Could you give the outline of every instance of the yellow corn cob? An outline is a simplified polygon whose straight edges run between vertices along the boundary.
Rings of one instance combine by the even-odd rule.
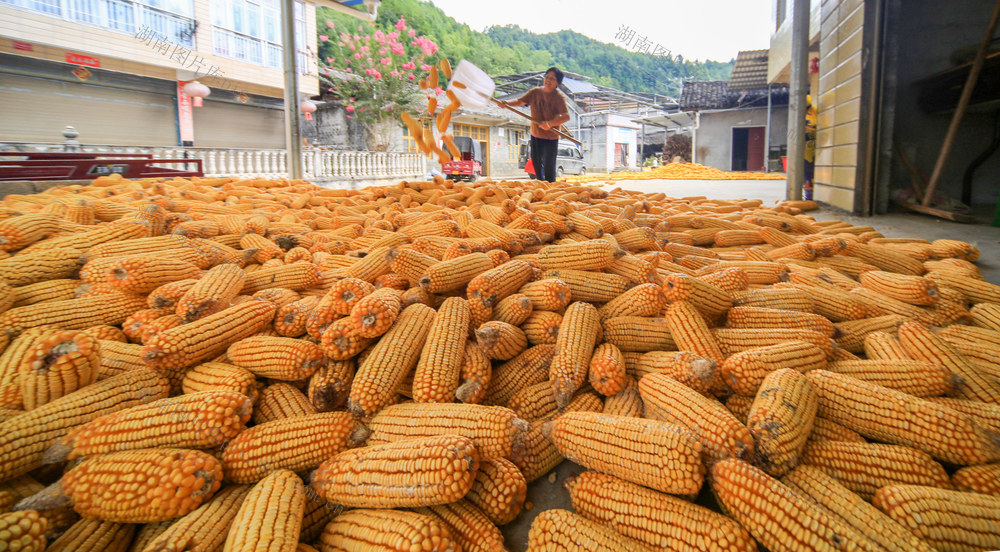
[[[952,475],[952,484],[956,490],[995,496],[1000,498],[1000,464],[986,464],[988,465],[971,466],[965,467],[958,470]]]
[[[47,542],[45,536],[47,521],[34,510],[11,512],[0,514],[0,547],[6,550],[26,552],[44,552]]]
[[[748,289],[744,291],[733,292],[733,306],[759,307],[813,313],[813,301],[807,292],[793,288],[760,288],[758,289]]]
[[[484,253],[472,253],[460,257],[436,263],[427,269],[419,281],[420,285],[432,293],[441,293],[456,290],[470,283],[477,277],[495,267],[489,256]],[[500,266],[506,266],[511,263],[507,263]]]
[[[511,360],[497,367],[493,372],[482,404],[506,405],[512,396],[526,387],[548,380],[549,367],[554,355],[555,345],[547,344],[541,344],[529,348]]]
[[[233,298],[237,296],[244,285],[246,276],[243,270],[233,265],[220,265],[211,269],[178,300],[175,310],[177,315],[181,317],[187,322],[218,312],[229,305]]]
[[[415,508],[413,512],[429,517],[438,521],[446,527],[456,546],[462,550],[484,552],[501,552],[505,549],[503,545],[504,538],[500,531],[486,515],[478,507],[463,499],[450,504]]]
[[[41,240],[47,236],[59,231],[59,217],[51,214],[28,214],[11,217],[0,221],[0,251],[14,251]]]
[[[87,459],[69,470],[54,488],[24,500],[17,507],[24,509],[70,504],[85,518],[124,523],[146,523],[162,521],[187,514],[209,499],[221,485],[222,469],[218,461],[210,455],[199,451],[164,448],[118,452]],[[113,496],[116,500],[107,500],[107,496]]]
[[[298,389],[287,383],[274,383],[264,388],[260,393],[258,399],[255,403],[252,418],[255,425],[281,419],[309,415],[317,413],[315,407],[310,403],[308,398]]]
[[[79,250],[70,248],[55,248],[55,249],[33,252],[26,252],[4,259],[0,260],[0,279],[11,286],[21,286],[33,284],[47,280],[71,278],[77,271],[78,267]]]
[[[476,506],[496,525],[504,525],[511,522],[520,513],[527,494],[527,482],[517,466],[509,460],[501,458],[487,460],[483,459],[472,486],[465,498],[472,504]]]
[[[924,269],[920,261],[907,256],[884,246],[863,244],[859,242],[849,242],[845,250],[845,254],[875,266],[884,271],[919,276],[924,274]]]
[[[433,517],[413,512],[394,510],[358,509],[345,512],[334,518],[324,529],[320,538],[321,550],[402,550],[428,552],[452,552],[458,549],[446,524]]]
[[[322,365],[309,379],[307,393],[310,403],[320,412],[328,412],[342,408],[346,403],[356,368],[355,360],[331,360]]]
[[[918,276],[881,271],[867,271],[860,274],[860,282],[864,287],[883,294],[897,300],[914,305],[932,305],[938,301],[937,284],[930,279]]]
[[[715,361],[709,360],[688,351],[671,352],[667,351],[651,351],[641,354],[633,369],[627,369],[627,373],[638,380],[650,373],[661,373],[667,375],[700,393],[706,393],[716,377],[717,365]]]
[[[372,352],[365,361],[361,363],[352,384],[348,408],[358,416],[370,416],[392,401],[395,390],[406,376],[417,364],[424,340],[429,332],[435,314],[434,310],[421,304],[414,304],[403,310],[393,326],[374,346]]]
[[[128,552],[144,552],[149,544],[167,530],[173,524],[173,520],[170,520],[161,522],[149,524],[144,524],[139,526],[131,545],[128,549]],[[228,489],[224,489],[219,493],[212,499],[217,499],[220,494]]]
[[[230,485],[223,488],[210,500],[193,511],[172,523],[156,536],[149,539],[146,545],[137,549],[141,552],[147,550],[157,551],[162,550],[186,550],[192,552],[208,552],[220,549],[224,544],[231,525],[251,487],[242,485]]]
[[[222,460],[226,478],[237,483],[253,483],[262,479],[275,470],[286,469],[299,472],[314,468],[325,460],[354,445],[364,437],[363,433],[354,434],[356,428],[354,418],[347,412],[328,412],[280,419],[260,424],[241,433],[231,440],[222,455]]]
[[[562,321],[563,316],[561,314],[549,311],[533,311],[520,327],[524,331],[529,343],[533,345],[548,344],[555,344]]]
[[[566,406],[574,393],[584,382],[597,339],[600,323],[597,309],[588,303],[578,301],[571,304],[566,310],[555,346],[555,355],[549,367],[549,378],[557,404],[562,408]]]
[[[128,545],[131,541],[136,529],[136,525],[91,519],[84,519],[75,523],[64,533],[50,544],[46,550],[61,552],[126,552]]]
[[[728,356],[720,368],[724,380],[736,393],[750,396],[756,394],[759,387],[769,373],[782,368],[792,368],[800,372],[824,368],[827,364],[825,352],[814,344],[798,341],[790,341],[769,346],[748,349]]]
[[[114,262],[108,267],[105,278],[106,283],[116,288],[129,293],[147,294],[165,283],[186,279],[200,277],[201,271],[194,265],[187,261],[167,255],[148,254],[124,257]]]
[[[810,295],[813,305],[812,312],[823,316],[834,322],[839,322],[864,318],[868,316],[868,310],[864,302],[856,296],[832,287],[821,287],[792,283],[794,284],[776,284],[776,289],[784,289],[791,288],[803,291]]]
[[[148,309],[143,309],[135,312],[126,318],[122,325],[123,332],[131,342],[141,342],[145,326],[168,313],[167,309],[159,309],[152,308]]]
[[[1000,347],[1000,332],[989,329],[970,326],[952,325],[938,332],[938,336],[951,345],[970,360],[986,375],[996,381],[1000,377],[1000,361],[997,357],[997,347]]]
[[[766,328],[792,328],[813,330],[830,337],[834,337],[835,331],[834,324],[824,317],[813,313],[790,311],[760,307],[734,307],[727,312],[727,327],[741,329]]]
[[[970,309],[971,318],[974,325],[1000,331],[1000,304],[988,303],[978,303]]]
[[[163,309],[176,307],[176,304],[186,292],[198,282],[198,279],[190,278],[166,283],[149,293],[147,304],[149,308]]]
[[[974,262],[979,259],[979,252],[978,248],[969,243],[957,240],[943,239],[938,239],[931,243],[933,253],[936,258],[947,258],[952,257]]]
[[[512,359],[527,348],[528,342],[524,331],[517,327],[503,322],[495,321],[490,321],[480,325],[475,334],[478,344],[486,356],[492,359],[507,360]]]
[[[761,468],[773,477],[780,477],[796,466],[808,438],[813,430],[818,404],[817,395],[807,377],[792,368],[782,368],[771,373],[763,381],[749,412],[746,424],[754,440],[756,455]]]
[[[667,303],[662,287],[656,284],[647,283],[635,286],[616,298],[604,304],[598,311],[601,321],[618,316],[654,316],[662,313]]]
[[[965,493],[915,485],[894,485],[879,489],[873,499],[873,505],[910,530],[919,538],[936,550],[984,550],[1000,548],[1000,498],[974,493]]]
[[[271,268],[264,268],[246,274],[244,285],[240,293],[246,295],[252,294],[268,288],[284,288],[296,291],[317,287],[320,283],[320,272],[318,267],[310,263],[294,263],[289,265],[284,265]]]
[[[101,341],[112,341],[124,344],[128,342],[128,338],[119,327],[108,325],[97,325],[87,328],[81,331]]]
[[[702,395],[664,374],[648,374],[639,380],[639,390],[643,400],[645,417],[669,423],[687,431],[691,438],[700,442],[705,453],[715,460],[731,456],[751,458],[753,451],[753,438],[745,425],[741,423],[720,403],[714,399]]]
[[[404,277],[412,283],[417,283],[430,267],[440,261],[429,255],[420,252],[414,249],[405,249],[401,248],[391,250],[388,254],[390,261],[390,269],[394,272]]]
[[[248,552],[252,550],[266,550],[272,552],[295,552],[299,541],[306,501],[306,491],[302,481],[296,474],[288,470],[278,469],[256,484],[245,496],[232,522],[222,550],[226,552]]]
[[[809,437],[810,440],[819,441],[839,441],[863,443],[867,441],[858,433],[844,426],[821,417],[817,416],[814,425],[813,430]]]
[[[321,340],[321,347],[330,360],[346,360],[355,356],[371,344],[373,339],[360,337],[357,332],[357,328],[348,317],[333,321],[324,331]]]
[[[35,244],[21,251],[22,254],[31,251],[43,251],[60,248],[68,248],[77,250],[81,252],[100,244],[115,241],[119,241],[150,236],[150,226],[144,223],[135,223],[127,221],[121,221],[84,231],[51,238]]]
[[[626,550],[634,550],[638,552],[647,552],[657,549],[617,532],[606,525],[585,518],[566,510],[552,509],[540,513],[532,522],[528,537],[528,550],[547,550],[555,552],[572,552]]]
[[[878,316],[892,314],[900,315],[925,324],[936,325],[940,322],[940,316],[935,313],[933,309],[926,309],[903,302],[866,288],[856,288],[849,293],[865,302],[871,316]]]
[[[492,376],[492,369],[490,360],[482,351],[476,342],[466,339],[463,349],[459,372],[459,385],[455,391],[455,398],[460,402],[468,404],[479,404],[485,398]]]
[[[644,406],[638,389],[638,385],[635,379],[631,376],[626,376],[624,380],[624,384],[619,392],[606,398],[603,406],[602,413],[610,415],[637,417],[643,417]]]
[[[576,301],[597,302],[607,302],[612,300],[623,293],[631,287],[631,283],[629,279],[623,276],[582,270],[559,269],[543,271],[542,278],[557,278],[569,286],[572,299]]]
[[[527,426],[511,409],[499,406],[483,406],[471,404],[437,404],[405,403],[385,407],[367,423],[371,433],[367,440],[370,445],[394,443],[416,438],[426,438],[442,435],[459,435],[472,439],[481,460],[509,457],[516,441]]]
[[[605,269],[608,273],[618,275],[625,278],[632,284],[661,283],[662,279],[656,268],[651,263],[640,258],[634,255],[627,255],[616,259]]]
[[[48,301],[53,301],[71,299],[75,297],[75,292],[81,281],[74,279],[52,279],[12,288],[13,300],[12,307],[20,307]]]
[[[122,323],[128,316],[144,307],[145,301],[143,297],[111,290],[110,292],[83,298],[47,302],[21,307],[15,307],[0,315],[0,327],[12,334],[17,334],[31,328],[43,326],[56,326],[64,330],[81,329],[100,324],[118,325]]]
[[[735,293],[743,291],[747,289],[749,285],[749,281],[747,273],[743,269],[737,268],[731,268],[699,277],[701,281],[716,287],[727,293],[732,297]]]
[[[959,412],[945,406],[854,378],[822,370],[817,370],[807,374],[817,390],[820,400],[819,415],[832,421],[843,424],[867,437],[882,441],[914,447],[944,461],[961,465],[980,464],[1000,459],[1000,443],[996,443],[984,429]]]
[[[245,369],[230,364],[218,362],[207,362],[196,366],[186,372],[182,381],[182,391],[186,394],[212,390],[230,390],[238,392],[249,398],[253,403],[258,396],[254,375]]]
[[[620,316],[607,319],[601,324],[605,341],[613,344],[624,352],[632,352],[665,351],[676,350],[677,346],[664,318],[653,318],[633,316]]]
[[[163,377],[149,370],[137,370],[97,382],[44,405],[34,410],[19,415],[4,422],[4,430],[0,436],[0,449],[2,453],[0,465],[0,481],[20,475],[40,466],[44,450],[73,428],[101,416],[166,397],[169,388]]]
[[[190,323],[159,333],[146,343],[143,355],[149,366],[170,376],[175,387],[179,389],[181,371],[185,368],[215,357],[227,349],[230,345],[259,331],[271,323],[276,309],[273,303],[255,300],[238,304]]]
[[[712,335],[725,357],[754,348],[775,345],[792,341],[802,341],[813,344],[821,348],[826,354],[829,359],[833,354],[835,344],[831,339],[815,331],[798,329],[753,329],[718,328],[711,330]]]
[[[691,351],[703,357],[721,364],[725,357],[718,343],[702,317],[696,306],[686,301],[678,301],[673,303],[667,308],[664,317],[672,339],[676,342],[679,349]]]
[[[471,313],[465,300],[451,296],[444,301],[438,311],[430,328],[419,359],[414,376],[413,389],[413,398],[418,402],[450,402],[458,388]]]
[[[908,321],[906,317],[894,314],[889,314],[882,316],[841,322],[835,325],[839,335],[835,336],[835,341],[840,348],[852,353],[862,353],[864,349],[864,342],[867,335],[874,332],[883,332],[892,335],[898,326]]]
[[[290,289],[278,288],[269,288],[255,293],[251,296],[255,299],[265,300],[273,303],[279,309],[303,298],[296,292]]]
[[[931,397],[924,399],[930,402],[938,404],[961,413],[968,417],[973,423],[982,427],[992,434],[1000,434],[1000,405],[969,400],[940,397]]]
[[[532,266],[524,261],[513,260],[488,270],[471,279],[467,286],[467,295],[470,301],[479,301],[483,306],[491,307],[507,296],[513,294],[525,284],[532,276]]]
[[[603,240],[594,239],[580,242],[547,246],[541,249],[538,259],[542,270],[596,270],[609,267],[617,259],[627,254],[615,245]]]
[[[946,370],[962,379],[962,385],[956,389],[955,397],[1000,404],[1000,391],[992,380],[983,374],[971,361],[943,339],[933,334],[923,325],[909,322],[901,325],[898,330],[898,338],[903,348],[911,358],[940,364]]]
[[[898,360],[863,360],[830,362],[825,369],[832,372],[852,377],[919,397],[941,396],[949,392],[954,388],[961,385],[960,381],[952,374],[943,369],[939,364],[929,362],[902,359]]]
[[[454,435],[439,435],[349,450],[339,453],[323,463],[313,476],[312,485],[321,496],[338,504],[361,508],[370,507],[385,508],[427,506],[450,503],[464,496],[471,487],[479,464],[479,455],[471,439]]]
[[[146,448],[176,447],[181,448],[209,448],[217,446],[234,437],[244,429],[244,424],[250,419],[251,403],[245,395],[234,391],[215,390],[183,395],[136,406],[100,417],[73,429],[44,452],[43,463],[52,463],[113,452]]]
[[[284,254],[280,247],[272,241],[260,235],[252,233],[248,233],[240,237],[239,243],[240,249],[256,249],[257,253],[253,256],[257,263],[262,263],[274,258],[282,258]]]
[[[228,347],[226,354],[230,362],[247,370],[258,376],[273,379],[292,381],[309,378],[323,364],[323,353],[320,346],[301,340],[282,337],[252,336],[237,341]]]
[[[867,537],[828,513],[805,497],[757,468],[739,459],[731,458],[716,463],[712,468],[712,489],[720,504],[726,512],[750,532],[757,541],[769,550],[776,551],[810,550],[819,551],[852,550],[875,550],[874,546]]]
[[[755,551],[758,547],[747,531],[730,518],[676,497],[654,491],[615,477],[594,471],[587,471],[567,480],[565,484],[574,508],[578,514],[593,521],[606,523],[610,528],[660,550],[712,550]]]
[[[864,348],[865,357],[870,360],[912,360],[900,343],[896,335],[884,332],[872,332],[865,337]]]
[[[696,494],[704,479],[705,468],[700,459],[701,445],[691,438],[685,428],[654,420],[613,416],[589,412],[569,412],[553,420],[547,428],[548,436],[562,455],[580,465],[667,493],[684,494]]]
[[[511,409],[520,417],[529,421],[534,421],[538,419],[549,417],[558,410],[551,386],[546,380],[537,384],[526,387],[514,395],[507,403],[507,407]]]
[[[276,312],[273,324],[275,330],[280,336],[287,337],[299,337],[305,333],[308,320],[314,309],[320,303],[321,298],[313,296],[308,296],[279,307]]]
[[[491,319],[518,326],[522,325],[532,313],[534,309],[531,298],[521,293],[516,293],[503,299],[495,305],[494,310]]]
[[[571,224],[574,231],[579,233],[585,236],[589,239],[593,239],[600,238],[604,233],[604,229],[599,222],[580,213],[569,213],[566,217],[567,222]]]
[[[732,268],[741,268],[747,273],[748,281],[752,284],[773,284],[779,282],[787,270],[782,264],[774,262],[756,261],[720,261],[700,269],[696,272],[696,276],[701,276],[721,271]]]
[[[625,386],[626,370],[624,357],[619,349],[610,343],[602,343],[595,348],[589,364],[588,375],[590,383],[597,392],[605,396],[611,396],[616,394]]]
[[[347,268],[344,273],[346,277],[359,279],[368,282],[372,282],[378,277],[386,273],[390,272],[390,267],[389,262],[386,256],[390,249],[389,247],[377,247],[370,250],[367,255]]]
[[[351,323],[357,328],[357,335],[366,338],[376,338],[387,332],[398,316],[402,306],[399,292],[393,289],[383,288],[375,291],[359,300],[353,307],[350,314]]]
[[[100,348],[98,340],[84,333],[76,331],[50,333],[33,342],[20,364],[17,378],[20,385],[20,393],[25,410],[31,410],[88,385],[96,381],[100,364]]]
[[[565,308],[569,303],[571,299],[571,291],[568,285],[560,280],[556,279],[542,279],[527,283],[518,290],[518,293],[526,296],[531,300],[533,310],[559,311]]]
[[[822,470],[812,466],[799,466],[782,478],[781,482],[810,499],[826,512],[857,531],[868,536],[883,550],[899,552],[912,551],[929,552],[933,550],[928,544],[916,537],[913,532],[884,514]]]

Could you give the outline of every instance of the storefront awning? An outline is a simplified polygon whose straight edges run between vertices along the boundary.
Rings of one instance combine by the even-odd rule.
[[[679,112],[675,113],[655,115],[632,119],[634,122],[646,125],[657,126],[672,130],[680,131],[692,128],[696,125],[695,113],[691,112]]]

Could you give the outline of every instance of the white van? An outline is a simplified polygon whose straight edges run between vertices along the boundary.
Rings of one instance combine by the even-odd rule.
[[[586,169],[581,149],[571,142],[560,141],[558,145],[557,154],[557,176],[562,176],[566,174],[586,174]],[[523,169],[528,161],[530,147],[527,141],[521,144],[518,168]]]

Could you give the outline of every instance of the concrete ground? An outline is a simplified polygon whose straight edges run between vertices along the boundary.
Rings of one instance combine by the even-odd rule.
[[[888,237],[920,238],[932,241],[941,238],[961,240],[976,244],[982,252],[978,264],[987,280],[1000,285],[1000,228],[982,224],[975,225],[954,223],[928,216],[906,213],[896,213],[871,217],[855,217],[830,208],[806,213],[820,220],[843,220],[852,224],[871,226]],[[736,181],[651,180],[613,182],[605,187],[610,190],[617,187],[645,192],[662,192],[672,197],[684,197],[703,196],[714,199],[762,199],[767,206],[785,198],[785,184],[784,180],[762,181],[754,180]],[[549,509],[572,509],[564,483],[567,478],[585,470],[571,461],[564,461],[552,472],[529,485],[527,499],[532,508],[523,512],[511,523],[501,528],[508,548],[511,552],[524,552],[527,547],[527,537],[531,522],[539,512]],[[695,502],[718,511],[718,507],[706,485]]]

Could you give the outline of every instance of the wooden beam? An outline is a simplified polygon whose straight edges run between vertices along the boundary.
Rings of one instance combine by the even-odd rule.
[[[975,223],[976,219],[974,217],[945,210],[913,203],[895,201],[896,205],[908,210],[919,213],[929,215],[959,223]]]

